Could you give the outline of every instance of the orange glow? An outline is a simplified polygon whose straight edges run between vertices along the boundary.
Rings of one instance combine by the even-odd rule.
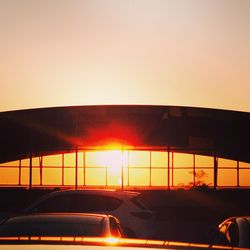
[[[102,146],[106,149],[111,149],[118,148],[115,146],[119,146],[123,145],[123,147],[130,145],[141,145],[142,143],[139,134],[140,134],[136,129],[135,127],[130,124],[126,124],[115,122],[106,125],[100,124],[100,126],[90,127],[92,128],[88,129],[86,137],[82,143],[83,145],[98,146]]]
[[[119,242],[119,238],[111,237],[108,238],[107,239],[106,237],[105,242],[111,244],[115,244]]]

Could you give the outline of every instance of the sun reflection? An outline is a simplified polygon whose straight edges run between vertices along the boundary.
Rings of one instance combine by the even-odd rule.
[[[109,150],[107,151],[106,152],[106,162],[107,166],[109,169],[109,173],[116,174],[120,173],[123,163],[123,152],[120,150]]]
[[[119,238],[111,237],[107,238],[105,238],[105,242],[111,244],[115,244],[119,242]]]
[[[126,167],[127,169],[128,165],[128,155],[126,150],[107,150],[106,152],[105,150],[106,158],[106,165],[109,178],[109,184],[116,184],[120,185],[122,184],[122,180],[124,173]]]

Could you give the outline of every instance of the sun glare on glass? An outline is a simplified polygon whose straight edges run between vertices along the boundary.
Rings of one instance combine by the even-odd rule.
[[[109,172],[116,174],[120,172],[123,164],[123,152],[120,150],[109,150],[107,151],[106,152],[106,162],[108,169],[109,167]]]
[[[106,150],[105,152],[104,150],[106,157],[106,164],[109,178],[109,182],[112,186],[112,184],[121,185],[122,181],[122,176],[125,168],[129,167],[128,166],[127,161],[128,163],[127,156],[127,151],[121,150]]]

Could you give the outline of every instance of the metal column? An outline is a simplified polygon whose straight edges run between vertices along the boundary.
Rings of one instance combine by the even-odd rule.
[[[167,186],[169,191],[170,187],[170,157],[169,146],[167,150],[168,150],[168,162],[167,177]]]
[[[75,189],[78,189],[78,148],[76,148],[75,155]]]
[[[31,191],[32,187],[32,153],[30,153],[29,162],[29,188]]]
[[[40,186],[42,186],[42,181],[43,173],[42,169],[43,171],[43,158],[41,155],[39,158],[39,163],[40,177]]]
[[[124,151],[122,147],[122,159],[121,174],[121,189],[124,190]]]
[[[83,175],[84,173],[83,180],[83,186],[86,187],[86,153],[87,152],[83,151]]]
[[[19,180],[18,184],[21,185],[21,160],[19,160]]]
[[[240,185],[239,171],[239,161],[237,161],[237,187],[241,186]]]
[[[171,178],[172,176],[172,187],[174,187],[174,152],[172,152],[171,155],[171,162],[172,174]]]
[[[214,188],[216,191],[217,185],[218,171],[218,160],[216,156],[214,156]]]
[[[152,184],[152,150],[150,150],[150,174],[149,179],[150,177],[149,181],[149,185],[151,188]]]
[[[195,154],[193,154],[193,186],[196,186],[196,165],[195,158]]]
[[[62,186],[64,186],[64,152],[62,155]]]

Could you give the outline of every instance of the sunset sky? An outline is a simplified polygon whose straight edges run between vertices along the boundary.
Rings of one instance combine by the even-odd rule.
[[[102,104],[144,104],[192,106],[250,111],[250,0],[88,0],[0,0],[0,81],[1,87],[0,96],[1,100],[0,111],[57,106]]]

